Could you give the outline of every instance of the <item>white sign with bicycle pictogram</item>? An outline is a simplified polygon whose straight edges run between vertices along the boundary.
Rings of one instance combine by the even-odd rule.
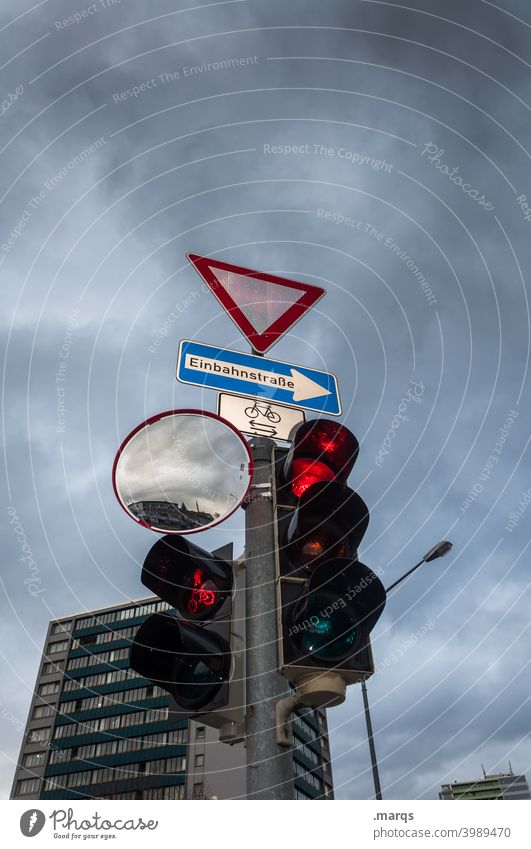
[[[305,414],[299,409],[273,403],[266,399],[251,398],[220,393],[218,397],[218,415],[227,420],[243,433],[287,441],[289,439],[289,435],[294,426],[305,421]]]

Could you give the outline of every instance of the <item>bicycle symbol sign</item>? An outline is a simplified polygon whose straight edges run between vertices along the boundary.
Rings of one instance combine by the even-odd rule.
[[[305,421],[304,413],[298,409],[276,404],[262,399],[249,398],[222,393],[218,397],[218,414],[232,423],[242,432],[252,435],[261,436],[282,440],[288,440],[291,431],[295,425]]]

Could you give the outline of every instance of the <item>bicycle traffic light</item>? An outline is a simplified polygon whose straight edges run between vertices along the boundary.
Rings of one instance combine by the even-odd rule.
[[[338,674],[345,684],[358,682],[375,672],[369,635],[383,610],[387,596],[382,583],[371,569],[358,561],[357,551],[369,523],[369,510],[362,498],[345,484],[359,454],[358,440],[347,428],[333,421],[322,419],[300,424],[293,433],[291,449],[276,451],[276,510],[278,541],[277,574],[280,672],[297,686],[311,682],[308,704],[319,703],[319,679],[330,681],[329,673]],[[328,704],[338,704],[343,698],[338,691],[335,698],[329,693]]]
[[[168,534],[157,541],[146,556],[141,575],[142,583],[175,610],[151,614],[138,629],[130,652],[130,665],[138,673],[169,692],[174,699],[169,712],[172,719],[201,718],[205,723],[218,728],[242,721],[244,700],[243,616],[241,608],[243,592],[232,562],[232,543],[214,552],[208,552],[184,538]]]

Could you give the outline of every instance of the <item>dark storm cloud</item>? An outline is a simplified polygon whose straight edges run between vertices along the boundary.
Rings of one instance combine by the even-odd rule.
[[[111,489],[110,471],[116,448],[132,427],[157,412],[174,407],[214,407],[214,396],[174,381],[178,339],[191,338],[242,349],[243,341],[184,257],[190,250],[326,286],[327,297],[273,352],[274,357],[334,371],[339,377],[347,423],[363,445],[351,480],[372,509],[361,558],[384,569],[389,583],[440,538],[451,537],[455,549],[447,559],[423,568],[391,598],[373,640],[377,673],[369,684],[385,796],[434,798],[442,780],[478,776],[481,761],[492,769],[530,768],[526,725],[527,514],[510,529],[507,524],[528,488],[529,316],[524,283],[529,267],[529,105],[526,101],[531,57],[526,3],[439,2],[415,11],[385,3],[237,2],[189,11],[162,0],[147,6],[124,1],[64,27],[59,24],[84,4],[45,3],[7,27],[23,10],[13,2],[0,11],[6,65],[3,92],[19,94],[1,116],[2,275],[5,301],[0,323],[7,338],[3,419],[9,492],[4,496],[4,654],[8,681],[1,700],[24,722],[47,618],[143,595],[138,573],[151,539],[119,509]],[[344,706],[329,711],[338,797],[363,799],[372,793],[360,695],[353,687]],[[10,508],[15,510],[38,568],[42,594],[31,596]],[[205,534],[205,547],[242,537],[243,516]],[[1,725],[7,759],[17,759],[20,729],[6,720]],[[4,770],[6,795],[13,772],[9,762]]]

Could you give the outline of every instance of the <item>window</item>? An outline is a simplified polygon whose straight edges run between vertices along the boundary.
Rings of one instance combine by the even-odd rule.
[[[54,654],[66,651],[68,646],[68,640],[56,642],[49,644],[47,651],[48,655]]]
[[[22,780],[17,783],[17,789],[16,791],[17,795],[35,794],[38,790],[39,784],[39,779],[34,778],[30,779]]]
[[[96,633],[92,635],[80,637],[77,641],[79,647],[85,647],[97,644],[96,643],[97,637]]]
[[[123,609],[99,613],[101,614],[81,618],[76,621],[75,626],[76,631],[109,624],[143,616],[158,611],[171,609],[171,605],[161,601],[156,601],[141,605],[132,605]]]
[[[38,691],[38,695],[43,696],[52,695],[56,694],[59,690],[59,681],[50,682],[45,684],[40,685]]]
[[[100,732],[116,728],[127,727],[140,724],[158,723],[166,720],[168,716],[168,707],[144,711],[140,710],[108,717],[89,719],[83,722],[73,722],[56,726],[54,733],[54,739],[56,739],[99,731]]]
[[[305,732],[311,739],[318,739],[319,735],[307,721],[297,714],[293,718],[292,722],[295,727],[299,728]]]
[[[47,743],[50,737],[51,731],[51,727],[46,728],[33,729],[29,732],[28,739],[28,743]]]
[[[73,750],[63,749],[59,749],[52,745],[48,748],[50,748],[50,755],[49,764],[51,765],[67,761],[70,759],[70,752]]]
[[[137,701],[142,701],[149,698],[158,697],[165,694],[163,690],[158,687],[150,686],[148,687],[136,688],[98,695],[81,699],[66,701],[60,705],[60,712],[64,714],[72,713],[78,711],[84,711],[111,707],[122,703],[131,704]],[[92,676],[96,678],[100,676]]]
[[[317,791],[322,792],[323,788],[321,780],[311,772],[306,770],[298,761],[294,760],[294,771],[296,776],[301,778],[309,785]]]
[[[152,750],[162,747],[186,743],[187,729],[176,729],[168,732],[162,732],[148,735],[144,734],[140,737],[127,737],[109,740],[102,743],[95,743],[68,748],[53,750],[50,759],[50,764],[75,760],[91,760],[98,757],[128,752]]]
[[[81,619],[76,622],[76,629],[82,629],[94,626],[96,622],[95,617],[92,616]]]
[[[184,792],[185,788],[183,783],[179,785],[160,788],[155,788],[143,791],[143,799],[184,799]]]
[[[60,775],[47,779],[45,790],[78,787],[84,785],[93,785],[115,781],[126,780],[144,775],[168,774],[186,771],[186,758],[171,758],[157,761],[127,764],[121,766],[111,767],[104,766],[100,768],[78,772],[72,772]]]
[[[50,662],[44,663],[42,670],[43,675],[51,674],[56,672],[60,672],[64,666],[64,660],[59,660],[55,662]]]
[[[148,789],[141,791],[131,791],[127,793],[121,793],[109,795],[103,795],[99,798],[106,799],[118,800],[159,799],[169,799],[176,800],[185,798],[185,787],[183,783],[179,785]]]
[[[74,648],[87,648],[118,640],[127,640],[131,643],[131,639],[135,636],[138,629],[138,625],[114,630],[108,629],[90,635],[82,636],[74,640]]]
[[[54,635],[58,633],[69,632],[72,626],[72,622],[71,621],[67,622],[58,622],[53,624],[51,630],[51,634]]]
[[[311,800],[311,797],[308,796],[300,790],[296,788],[295,789],[295,799],[298,800]]]
[[[46,760],[46,752],[39,752],[26,755],[23,760],[23,767],[35,767],[44,765]]]
[[[204,739],[205,737],[205,727],[203,726],[198,726],[196,730],[196,739]]]
[[[195,755],[194,766],[196,768],[205,766],[204,765],[204,754],[200,753],[202,754],[197,754]]]
[[[55,711],[55,707],[51,705],[46,704],[44,705],[38,705],[34,708],[32,718],[35,719],[49,717],[53,715]]]
[[[199,783],[194,783],[193,788],[193,798],[196,799],[202,799],[203,797],[203,783],[201,782],[197,782]]]
[[[297,735],[294,735],[294,753],[301,753],[307,758],[315,765],[317,766],[321,764],[321,759],[318,754],[300,740]]]
[[[96,674],[83,676],[78,678],[66,678],[63,687],[64,692],[70,692],[77,689],[87,688],[104,684],[118,683],[124,681],[129,681],[140,677],[136,673],[129,669],[117,669],[111,672],[104,672]]]
[[[90,666],[107,664],[116,661],[128,659],[129,649],[125,648],[101,652],[97,654],[88,654],[70,659],[68,663],[67,669],[72,670],[85,668]]]

